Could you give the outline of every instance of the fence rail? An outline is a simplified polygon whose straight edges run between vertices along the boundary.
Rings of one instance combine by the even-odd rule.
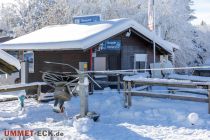
[[[41,91],[41,87],[47,85],[46,83],[42,82],[33,82],[35,83],[30,83],[18,84],[8,85],[0,86],[0,93],[3,92],[9,92],[23,90],[35,89],[37,90],[36,94],[38,94],[38,97],[40,95]],[[11,101],[16,100],[19,98],[15,97],[14,98],[2,99],[1,98],[0,102]]]
[[[165,98],[163,99],[169,98],[167,99],[182,100],[188,101],[201,102],[208,103],[208,112],[210,115],[210,83],[208,82],[195,82],[179,80],[158,79],[149,78],[144,78],[140,80],[124,80],[124,103],[125,107],[130,107],[132,104],[132,96],[139,96],[157,98]],[[201,87],[208,90],[208,98],[204,98],[187,96],[178,95],[170,94],[163,94],[146,91],[133,91],[131,86],[136,84],[142,85],[163,86],[184,87],[189,88],[195,87],[196,88]]]

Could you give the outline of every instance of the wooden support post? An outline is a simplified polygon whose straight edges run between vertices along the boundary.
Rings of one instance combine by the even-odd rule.
[[[89,84],[85,82],[88,82],[88,78],[86,77],[84,76],[86,75],[81,74],[79,80],[79,88],[80,104],[80,117],[85,117],[87,115],[88,109],[88,101],[89,89],[88,91]]]
[[[127,107],[128,103],[127,105],[127,82],[125,81],[123,82],[124,96],[124,107]]]
[[[131,100],[131,82],[129,80],[128,85],[128,100],[127,98],[128,102],[128,107],[130,107],[132,105]]]
[[[208,114],[210,114],[210,84],[208,87]]]
[[[80,117],[85,117],[87,115],[88,111],[88,102],[89,88],[89,84],[88,77],[84,74],[81,73],[79,76],[79,88],[80,104]],[[82,71],[86,71],[88,67],[87,66],[87,62],[79,62],[79,70]]]
[[[120,85],[121,87],[120,81],[121,83],[120,79],[120,75],[118,73],[117,78],[117,86],[119,94],[120,94],[120,90],[121,88]]]
[[[28,83],[28,76],[29,70],[29,66],[28,62],[23,62],[25,61],[21,62],[21,83]]]
[[[41,85],[38,85],[37,88],[37,92],[38,98],[40,96],[41,92]]]
[[[90,94],[93,94],[94,90],[94,83],[91,82],[90,85]],[[92,74],[89,75],[94,79],[94,75]]]
[[[38,102],[40,97],[41,91],[41,85],[38,85],[37,88],[37,100]]]

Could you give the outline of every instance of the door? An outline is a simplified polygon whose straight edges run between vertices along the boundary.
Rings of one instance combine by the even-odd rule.
[[[121,62],[120,55],[118,54],[114,54],[116,55],[109,55],[108,58],[108,70],[120,70],[121,66]],[[108,79],[110,81],[117,81],[117,77],[115,76],[109,76]],[[112,88],[116,88],[116,86],[109,86]]]
[[[114,54],[116,55],[109,55],[108,58],[108,62],[107,60],[108,64],[108,70],[120,70],[121,66],[120,54],[119,56],[119,54]]]

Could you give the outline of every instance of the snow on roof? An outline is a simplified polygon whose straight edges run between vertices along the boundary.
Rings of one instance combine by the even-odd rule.
[[[6,65],[10,65],[14,66],[17,70],[21,70],[19,69],[21,68],[19,60],[16,59],[16,58],[2,50],[0,50],[0,59],[4,61],[5,63],[6,61]],[[1,66],[0,68],[1,70]]]
[[[123,18],[121,19],[116,19],[105,21],[91,23],[79,24],[73,24],[59,25],[49,26],[30,33],[9,41],[5,42],[0,45],[0,49],[11,50],[20,50],[18,49],[27,50],[83,50],[95,45],[117,34],[130,28],[132,28],[146,37],[151,40],[153,40],[155,34],[144,27],[133,20]],[[172,53],[174,48],[178,49],[179,47],[174,44],[164,40],[157,36],[155,38],[155,42],[165,50],[168,52]]]

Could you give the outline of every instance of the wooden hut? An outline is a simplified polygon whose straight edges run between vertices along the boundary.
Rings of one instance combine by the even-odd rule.
[[[155,40],[156,46],[156,50],[155,54],[158,62],[161,55],[169,55],[171,60],[173,59],[174,50],[178,49],[178,46],[174,44],[164,40],[157,36],[155,34],[136,22],[132,20],[123,18],[124,19],[116,19],[105,21],[91,23],[79,24],[75,24],[59,25],[49,26],[25,35],[4,43],[0,47],[0,49],[11,51],[22,50],[29,51],[33,51],[34,57],[34,72],[29,74],[29,82],[41,81],[41,75],[40,71],[69,71],[67,67],[49,64],[44,63],[44,61],[61,62],[70,64],[78,68],[80,62],[87,62],[89,70],[95,70],[100,69],[111,70],[132,69],[134,64],[134,54],[147,54],[147,61],[148,65],[153,62],[153,40]]]

